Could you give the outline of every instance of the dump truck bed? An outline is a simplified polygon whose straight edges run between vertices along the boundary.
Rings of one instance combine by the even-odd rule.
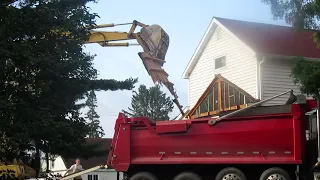
[[[264,107],[259,107],[251,109],[234,117],[228,118],[212,126],[207,123],[211,118],[182,120],[151,122],[146,118],[127,118],[120,113],[115,126],[115,132],[109,156],[108,163],[118,171],[127,171],[130,165],[139,164],[302,164],[302,153],[305,141],[304,123],[304,111],[299,104]]]

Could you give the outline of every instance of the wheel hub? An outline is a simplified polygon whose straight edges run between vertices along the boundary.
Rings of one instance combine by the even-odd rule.
[[[268,176],[267,180],[285,180],[285,179],[282,175],[278,174],[270,174],[272,175]]]
[[[239,176],[236,174],[226,174],[223,178],[222,180],[241,180]]]

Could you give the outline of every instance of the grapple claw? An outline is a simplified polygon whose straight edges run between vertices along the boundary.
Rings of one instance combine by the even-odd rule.
[[[158,82],[160,85],[164,84],[168,89],[170,93],[175,97],[174,102],[178,107],[182,115],[185,115],[178,100],[178,97],[175,92],[173,86],[174,84],[168,80],[168,74],[161,68],[165,62],[165,58],[169,45],[169,37],[167,33],[158,25],[152,25],[150,26],[143,27],[138,35],[137,39],[141,45],[144,51],[139,53],[138,54],[142,61],[146,70],[151,77],[154,83]]]

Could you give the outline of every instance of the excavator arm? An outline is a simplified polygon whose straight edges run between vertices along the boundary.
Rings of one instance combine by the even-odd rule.
[[[113,46],[122,46],[139,45],[143,47],[143,52],[139,52],[138,54],[142,61],[148,73],[151,77],[154,83],[158,83],[161,85],[165,85],[174,97],[173,101],[177,106],[182,115],[184,115],[182,108],[178,100],[178,97],[174,89],[173,85],[168,79],[168,74],[161,68],[165,62],[165,58],[169,45],[169,37],[167,33],[158,25],[146,25],[137,21],[133,21],[132,23],[118,24],[105,24],[89,27],[90,31],[90,35],[88,41],[83,43],[99,43],[102,47]],[[113,27],[124,25],[128,25],[131,24],[130,32],[119,32],[99,31],[94,29]],[[133,39],[137,40],[138,44],[131,44],[127,42],[116,42],[114,41],[133,40]],[[135,32],[137,26],[143,27],[139,32]]]
[[[88,41],[84,43],[97,43],[104,47],[107,46],[123,46],[136,45],[140,45],[138,44],[130,44],[127,42],[114,43],[114,41],[130,40],[137,39],[138,34],[134,32],[137,26],[146,27],[148,26],[137,21],[133,21],[132,23],[116,24],[103,24],[91,27],[89,27],[90,31],[90,35]],[[115,31],[115,32],[106,31],[102,31],[92,30],[94,29],[105,28],[119,26],[125,25],[129,25],[130,24],[132,25],[129,31],[130,32],[119,32]]]

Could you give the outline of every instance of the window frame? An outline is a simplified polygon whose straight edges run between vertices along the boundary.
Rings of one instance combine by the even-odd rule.
[[[88,174],[87,176],[88,180],[99,180],[99,175],[97,174]]]
[[[93,175],[92,174],[88,174],[87,176],[87,180],[93,180]]]
[[[98,174],[94,174],[93,176],[93,180],[99,180],[99,175]]]
[[[227,63],[226,62],[226,56],[220,56],[222,57],[215,58],[214,61],[214,69],[216,70],[221,69],[225,67],[226,67]],[[217,63],[220,59],[221,60],[220,63],[221,65],[222,63],[222,59],[224,62],[223,66],[217,67]]]

